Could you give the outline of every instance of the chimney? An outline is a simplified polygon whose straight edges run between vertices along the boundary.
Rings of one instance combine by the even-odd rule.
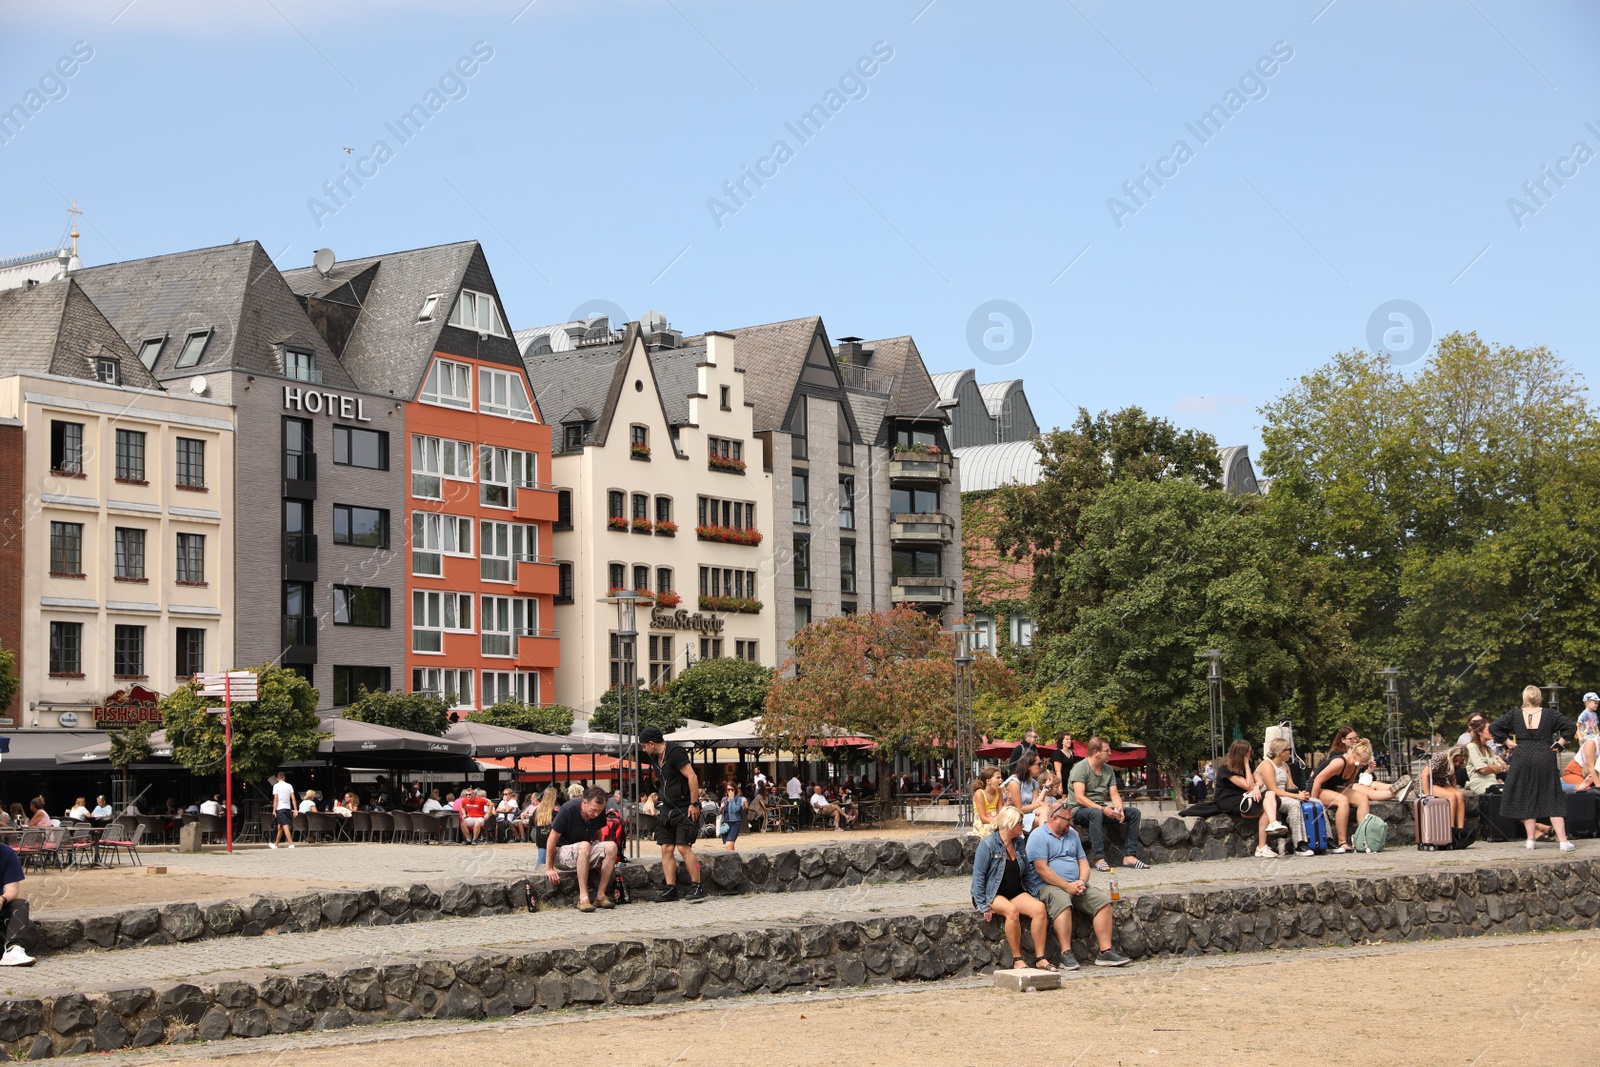
[[[836,353],[837,360],[856,366],[864,366],[870,356],[862,347],[862,338],[851,336],[839,338]]]

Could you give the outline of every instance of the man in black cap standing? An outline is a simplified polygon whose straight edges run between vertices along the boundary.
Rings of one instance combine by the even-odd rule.
[[[699,781],[688,756],[681,746],[667,743],[661,729],[648,725],[640,731],[640,748],[652,763],[660,785],[656,839],[662,851],[662,870],[667,889],[657,898],[661,903],[679,899],[677,887],[677,861],[674,852],[682,856],[692,883],[685,899],[695,902],[704,899],[705,893],[701,880],[701,869],[692,847],[699,834]]]

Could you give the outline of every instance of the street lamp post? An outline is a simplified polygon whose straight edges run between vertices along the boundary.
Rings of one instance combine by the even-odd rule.
[[[601,598],[603,602],[614,604],[617,612],[616,636],[620,663],[618,693],[618,715],[619,755],[623,762],[620,774],[624,799],[630,803],[628,843],[628,857],[637,860],[640,855],[640,808],[641,790],[639,705],[635,672],[637,632],[636,625],[636,609],[639,596],[631,590],[621,590],[611,597]]]
[[[1378,672],[1385,682],[1386,720],[1385,744],[1389,759],[1391,777],[1398,778],[1407,763],[1401,718],[1400,692],[1398,680],[1402,673],[1395,667],[1389,667]]]
[[[1224,726],[1224,710],[1222,688],[1222,676],[1220,664],[1224,654],[1220,649],[1212,648],[1198,654],[1197,658],[1209,660],[1208,682],[1210,714],[1209,735],[1211,765],[1214,770],[1218,767],[1221,754]]]
[[[972,777],[975,772],[975,731],[970,686],[970,668],[972,661],[971,639],[976,627],[965,623],[954,625],[948,632],[955,638],[955,730],[954,743],[956,774],[955,784],[958,790],[961,825],[970,825],[973,818],[973,802]]]
[[[1559,691],[1567,687],[1553,683],[1548,683],[1540,687],[1546,694],[1546,706],[1554,713],[1559,713]]]

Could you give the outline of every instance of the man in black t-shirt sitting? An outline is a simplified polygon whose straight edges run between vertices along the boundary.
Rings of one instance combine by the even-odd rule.
[[[705,897],[699,862],[692,848],[700,828],[699,781],[685,751],[678,744],[667,744],[660,728],[646,726],[640,732],[641,750],[652,763],[660,785],[656,839],[662,850],[662,871],[667,887],[657,899],[662,902],[677,900],[677,863],[674,851],[681,855],[689,872],[692,885],[686,897],[690,901],[699,901]]]
[[[579,891],[577,909],[581,912],[593,912],[596,905],[607,910],[615,905],[607,892],[618,857],[616,843],[609,841],[598,841],[598,835],[605,822],[606,791],[597,787],[589,787],[580,798],[567,801],[553,818],[547,844],[547,874],[551,883],[558,883],[561,869],[576,872]],[[590,872],[599,870],[599,879],[592,903],[589,884]]]

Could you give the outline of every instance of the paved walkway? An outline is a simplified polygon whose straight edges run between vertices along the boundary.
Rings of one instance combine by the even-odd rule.
[[[570,908],[434,921],[386,927],[356,927],[255,938],[220,938],[184,944],[44,957],[35,967],[0,972],[0,995],[29,995],[59,989],[89,990],[197,979],[216,971],[279,967],[338,959],[391,957],[573,940],[635,936],[679,936],[753,922],[776,923],[861,913],[906,914],[957,907],[969,902],[969,878],[945,878],[896,884],[868,884],[819,892],[713,897],[701,903],[638,903],[612,911],[583,914]],[[1489,866],[1506,867],[1564,860],[1552,847],[1530,853],[1520,846],[1479,844],[1461,853],[1423,853],[1405,847],[1378,854],[1271,860],[1238,859],[1166,865],[1119,875],[1124,895],[1220,888],[1267,882],[1317,881],[1363,875],[1393,876]],[[1600,845],[1588,844],[1570,858],[1600,858]],[[1104,887],[1106,875],[1095,875],[1096,883]]]

